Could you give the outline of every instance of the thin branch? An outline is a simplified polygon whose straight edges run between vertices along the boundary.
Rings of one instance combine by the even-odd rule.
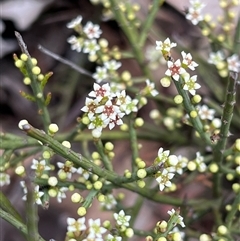
[[[88,71],[82,68],[68,60],[63,58],[47,49],[40,45],[38,45],[38,49],[45,54],[66,65],[67,65],[78,72],[89,77],[93,78],[91,73]]]

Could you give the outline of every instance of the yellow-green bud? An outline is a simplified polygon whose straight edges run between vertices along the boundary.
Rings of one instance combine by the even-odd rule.
[[[240,166],[237,166],[236,169],[237,174],[240,175]]]
[[[236,193],[238,193],[240,190],[240,184],[238,183],[234,183],[232,186],[233,191]]]
[[[190,112],[190,116],[193,118],[196,118],[198,115],[197,111],[194,110]]]
[[[26,54],[21,54],[20,59],[24,61],[27,61],[28,57]]]
[[[128,129],[129,129],[127,124],[122,124],[120,127],[121,130],[124,131],[128,131]]]
[[[140,188],[144,188],[146,184],[144,180],[139,180],[138,179],[137,184]]]
[[[228,232],[228,230],[226,226],[222,225],[220,225],[217,230],[220,235],[226,235]]]
[[[183,97],[180,95],[176,95],[174,98],[174,102],[177,104],[181,104],[183,101]]]
[[[99,159],[100,158],[100,154],[97,152],[93,152],[92,154],[92,158],[95,160]]]
[[[125,231],[125,235],[129,238],[131,238],[134,234],[134,232],[132,228],[127,228]]]
[[[132,173],[128,170],[125,170],[124,174],[126,178],[131,178],[132,177]]]
[[[108,155],[109,158],[112,159],[115,157],[115,153],[113,152],[109,152]]]
[[[108,141],[105,145],[105,149],[108,151],[112,151],[114,148],[114,147],[113,143],[109,142]]]
[[[213,164],[210,164],[209,168],[210,172],[215,173],[217,173],[219,169],[218,165],[215,163],[211,163]]]
[[[144,168],[146,167],[146,163],[144,161],[140,160],[141,161],[136,161],[137,165],[139,169]]]
[[[153,237],[149,236],[148,236],[144,239],[147,241],[153,241]]]
[[[78,215],[81,216],[87,215],[86,214],[86,208],[84,207],[79,207],[77,211]]]
[[[101,181],[96,181],[93,185],[94,189],[99,190],[102,188],[103,184]]]
[[[107,228],[108,230],[111,226],[111,224],[109,220],[105,220],[103,223],[103,227]]]
[[[235,142],[235,147],[237,151],[240,151],[240,139],[237,139]]]
[[[133,20],[137,17],[136,16],[134,13],[131,13],[127,14],[127,16],[128,20],[132,21]]]
[[[105,195],[101,194],[99,195],[98,196],[98,200],[99,202],[103,202],[107,199],[105,199]]]
[[[44,151],[42,154],[43,158],[46,159],[50,159],[51,155],[52,154],[48,151]]]
[[[108,46],[108,41],[106,39],[102,38],[101,39],[100,38],[98,42],[101,48],[107,48]]]
[[[101,131],[97,129],[93,129],[92,132],[92,134],[93,138],[97,139],[101,137],[102,132]]]
[[[168,240],[164,237],[161,237],[156,240],[158,241],[166,241]]]
[[[82,196],[78,193],[73,193],[71,197],[71,201],[74,203],[78,203],[82,200]]]
[[[227,204],[225,208],[227,211],[231,211],[232,210],[232,206],[229,204],[228,205]]]
[[[33,58],[31,58],[31,61],[34,66],[36,66],[38,62],[37,63],[37,59]]]
[[[75,189],[74,185],[69,185],[68,189],[70,190],[68,191],[74,191]]]
[[[62,180],[63,180],[67,178],[67,176],[66,172],[65,172],[62,170],[60,170],[58,174],[59,178]]]
[[[191,171],[192,171],[196,170],[197,166],[195,162],[193,161],[189,161],[188,166],[187,164],[187,168]]]
[[[154,120],[160,118],[160,112],[156,109],[153,110],[149,112],[151,113],[149,114],[150,118]]]
[[[32,73],[35,75],[39,75],[41,73],[41,69],[37,66],[34,66],[32,69]]]
[[[177,241],[182,240],[181,235],[179,232],[174,232],[176,233],[173,233],[172,237],[173,241]]]
[[[166,77],[165,77],[161,79],[160,82],[163,87],[169,87],[171,85],[171,81],[170,78]]]
[[[18,68],[20,68],[24,66],[24,62],[21,60],[19,59],[15,61],[15,66]]]
[[[142,106],[146,105],[148,102],[147,98],[143,96],[142,96],[139,101],[139,104]]]
[[[51,123],[53,124],[50,124],[48,129],[51,134],[55,134],[59,129],[57,125],[58,124]]]
[[[24,119],[25,120],[21,120],[18,125],[19,129],[23,130],[23,126],[29,123],[28,122],[28,121]]]
[[[139,117],[140,118],[136,118],[135,123],[136,126],[139,127],[143,126],[144,122],[144,120],[143,119]]]
[[[57,190],[53,189],[55,188],[50,188],[48,191],[49,196],[52,197],[56,197],[58,193]]]
[[[130,72],[128,71],[123,71],[121,75],[122,80],[126,82],[130,80],[131,78],[132,77]]]
[[[226,176],[226,178],[228,181],[232,181],[234,179],[234,175],[232,173],[228,173]]]
[[[199,238],[199,241],[212,241],[211,237],[209,235],[205,234],[201,234]]]
[[[142,179],[143,178],[145,178],[147,174],[146,170],[144,169],[139,169],[137,172],[137,176]]]
[[[58,179],[54,176],[50,177],[48,179],[48,184],[53,187],[57,185],[58,183]]]
[[[158,225],[159,228],[161,232],[165,232],[168,225],[168,223],[164,220],[162,221],[160,221]]]
[[[68,141],[64,141],[63,140],[62,145],[68,148],[71,148],[71,143]]]
[[[29,77],[25,77],[23,80],[23,83],[26,85],[30,85],[31,83],[31,79]]]
[[[86,184],[86,188],[89,190],[92,189],[93,186],[92,183],[88,182],[84,183]]]
[[[235,157],[235,160],[234,160],[237,165],[240,166],[240,155],[239,155]]]
[[[44,75],[43,74],[39,74],[37,77],[38,81],[42,81],[44,79]]]
[[[192,98],[192,102],[195,104],[201,103],[200,102],[202,98],[201,96],[197,94],[196,96],[195,94]]]
[[[95,54],[91,54],[93,55],[88,55],[88,60],[91,62],[95,62],[98,58],[99,57]]]
[[[20,176],[23,176],[25,174],[25,170],[24,166],[19,166],[15,169],[15,173]]]

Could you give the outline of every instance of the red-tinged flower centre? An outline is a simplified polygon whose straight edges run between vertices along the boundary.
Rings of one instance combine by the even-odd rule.
[[[179,74],[180,66],[174,65],[171,67],[170,66],[170,70],[172,74],[172,75],[177,74]]]
[[[96,92],[96,96],[99,96],[104,97],[106,92],[106,90],[105,89],[101,87],[100,89],[99,87],[99,89],[94,92]]]

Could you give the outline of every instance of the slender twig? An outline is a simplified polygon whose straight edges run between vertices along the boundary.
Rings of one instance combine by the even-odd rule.
[[[92,73],[91,73],[88,71],[75,64],[68,60],[63,58],[47,49],[40,45],[38,45],[38,49],[45,54],[66,65],[70,67],[80,73],[87,76],[92,78]]]

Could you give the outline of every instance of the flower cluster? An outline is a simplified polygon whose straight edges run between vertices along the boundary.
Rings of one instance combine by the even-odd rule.
[[[201,21],[204,19],[202,13],[201,13],[203,8],[206,6],[202,1],[196,0],[190,0],[190,5],[192,5],[188,8],[187,12],[186,19],[190,20],[192,23],[192,24],[196,25]]]
[[[163,147],[158,150],[158,157],[154,160],[154,164],[159,167],[159,171],[155,174],[156,180],[158,182],[160,191],[163,191],[165,187],[171,187],[172,183],[171,184],[171,180],[174,176],[176,172],[180,174],[184,173],[183,172],[183,168],[187,167],[186,166],[186,159],[179,156],[179,158],[175,155],[170,155],[170,151],[168,150],[163,151]]]
[[[173,58],[171,56],[171,48],[176,47],[176,43],[172,43],[168,37],[164,42],[160,41],[156,41],[156,50],[160,50],[165,59],[167,60],[167,64],[168,68],[166,72],[165,73],[166,76],[170,77],[176,81],[180,81],[179,80],[181,76],[184,83],[183,88],[183,89],[189,91],[190,94],[194,95],[196,94],[196,90],[200,88],[201,86],[197,82],[197,75],[191,76],[190,75],[186,70],[187,68],[193,71],[196,69],[194,68],[198,66],[198,65],[194,60],[193,62],[192,55],[189,53],[185,53],[183,50],[181,53],[183,60],[178,59],[174,62]]]
[[[44,194],[45,193],[39,190],[40,189],[39,185],[36,185],[34,188],[34,199],[36,204],[41,205],[42,205],[42,201],[41,198]],[[20,181],[20,184],[23,189],[24,195],[22,199],[26,201],[27,199],[27,194],[28,192],[25,181]]]
[[[112,227],[109,221],[105,221],[103,225],[101,225],[101,221],[99,218],[95,220],[91,219],[88,220],[88,224],[87,226],[85,217],[79,218],[77,220],[71,217],[67,218],[67,225],[68,223],[67,231],[68,229],[67,235],[70,239],[70,237],[74,237],[75,239],[73,240],[78,240],[80,237],[82,241],[94,240],[101,241],[105,240],[110,241],[120,241],[122,240],[122,236],[132,237],[133,236],[133,232],[131,228],[128,228],[131,216],[125,214],[123,210],[122,210],[118,213],[113,213],[115,221],[116,219],[117,226],[116,224],[115,234],[111,233],[106,234],[108,230],[112,230]]]
[[[113,91],[108,83],[104,84],[101,87],[98,83],[94,83],[93,88],[94,90],[89,93],[89,97],[86,98],[85,105],[81,110],[86,113],[87,120],[83,118],[83,123],[88,125],[88,128],[93,130],[93,136],[97,138],[100,137],[103,128],[109,127],[109,129],[113,129],[117,125],[123,125],[122,117],[131,113],[132,112],[138,112],[138,106],[137,108],[138,101],[137,99],[133,99],[128,95],[127,95],[125,90],[120,91],[118,90]]]
[[[96,39],[99,38],[102,32],[99,25],[88,22],[84,27],[82,24],[82,16],[78,16],[78,17],[74,19],[69,23],[67,25],[68,28],[73,29],[80,35],[80,37],[72,36],[67,40],[71,45],[72,50],[77,50],[75,51],[80,52],[83,50],[84,53],[95,54],[98,49],[99,51],[100,47],[97,43]]]
[[[221,51],[217,51],[216,53],[212,52],[210,53],[208,62],[215,65],[216,67],[219,71],[220,74],[221,72],[222,77],[225,77],[226,74],[227,76],[228,71],[229,71],[238,72],[236,73],[240,72],[240,60],[238,55],[236,54],[234,54],[226,58],[223,52]],[[226,69],[228,70],[227,72]],[[225,72],[225,75],[224,74]]]

